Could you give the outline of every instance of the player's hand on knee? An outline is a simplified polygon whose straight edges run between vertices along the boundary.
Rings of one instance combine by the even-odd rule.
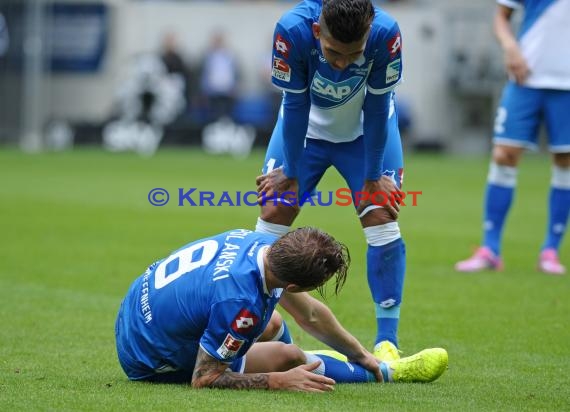
[[[258,203],[262,204],[263,200],[272,199],[276,196],[279,198],[290,199],[297,201],[298,187],[297,179],[288,178],[283,172],[283,168],[281,167],[271,171],[270,173],[256,177],[256,181],[258,196]]]
[[[397,220],[399,214],[400,208],[399,204],[401,200],[400,191],[393,179],[387,176],[382,176],[377,180],[367,180],[364,185],[360,196],[356,195],[357,209],[357,213],[360,215],[368,206],[373,205],[380,206],[390,213],[393,219]]]
[[[332,391],[335,383],[333,379],[311,372],[320,365],[321,361],[317,361],[306,365],[301,365],[288,371],[282,373],[283,377],[280,384],[280,389],[295,391],[312,392],[323,392]]]

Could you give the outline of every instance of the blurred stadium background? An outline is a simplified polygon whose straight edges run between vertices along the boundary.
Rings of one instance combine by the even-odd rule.
[[[0,410],[55,410],[174,410],[274,411],[461,410],[570,410],[569,350],[570,288],[569,278],[538,275],[535,266],[545,222],[550,160],[545,154],[528,158],[520,168],[520,186],[504,239],[505,272],[467,276],[454,273],[453,262],[465,257],[480,240],[481,208],[495,104],[503,82],[502,57],[490,31],[494,0],[399,0],[378,2],[398,19],[404,36],[405,81],[397,90],[406,154],[406,189],[422,191],[417,207],[404,208],[400,222],[408,247],[408,266],[400,335],[401,346],[407,355],[429,346],[443,346],[450,352],[450,370],[432,385],[341,385],[329,397],[295,393],[190,391],[185,387],[136,384],[127,381],[116,360],[112,327],[120,301],[132,280],[151,262],[187,241],[238,226],[253,227],[258,207],[177,207],[174,199],[164,207],[153,207],[146,198],[151,188],[162,187],[175,194],[178,188],[221,191],[252,191],[276,112],[277,95],[269,85],[270,39],[276,18],[294,3],[288,1],[92,0],[88,1],[0,0],[0,361]],[[341,321],[366,345],[372,345],[375,327],[365,273],[365,247],[358,221],[349,207],[306,207],[295,225],[317,225],[348,244],[353,258],[350,276],[340,297],[327,300]],[[213,68],[222,84],[207,85],[207,56],[224,44],[232,52],[217,58],[227,65]],[[320,345],[287,318],[296,342],[309,350]],[[319,189],[329,191],[344,185],[337,173],[328,173]],[[211,93],[219,86],[226,86],[226,93]],[[567,238],[561,254],[569,255]]]
[[[105,143],[112,150],[140,149],[152,153],[152,132],[145,143],[131,142],[128,127],[104,129],[116,120],[147,120],[160,128],[155,137],[161,139],[161,145],[177,144],[204,145],[214,151],[247,152],[250,143],[264,147],[271,132],[279,97],[269,84],[271,35],[275,21],[293,2],[281,1],[56,0],[1,0],[0,5],[1,20],[0,33],[0,143],[15,144],[26,150],[59,149],[75,145]],[[482,153],[488,150],[494,103],[504,77],[501,54],[492,38],[491,23],[494,1],[442,0],[394,0],[377,3],[396,17],[402,29],[405,50],[404,83],[397,89],[402,128],[408,148]],[[204,85],[205,59],[215,36],[220,37],[235,60],[235,67],[217,67],[217,79],[237,73],[235,84],[218,86],[232,88],[225,114],[235,123],[242,138],[216,138],[219,130],[237,132],[226,121],[205,135],[204,128],[218,118],[207,97],[208,91]],[[178,59],[164,57],[167,43]],[[168,81],[177,76],[183,82]]]

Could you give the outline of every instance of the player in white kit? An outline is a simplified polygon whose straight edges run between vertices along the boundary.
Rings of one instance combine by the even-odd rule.
[[[546,237],[542,246],[538,261],[538,269],[546,274],[561,275],[567,270],[559,261],[559,250],[566,228],[570,207],[570,0],[499,0],[494,23],[496,34],[505,56],[505,64],[509,79],[503,91],[502,99],[496,113],[493,154],[488,176],[484,212],[484,238],[481,246],[469,259],[456,263],[456,270],[463,272],[477,272],[485,269],[500,270],[504,267],[501,255],[501,241],[504,223],[512,202],[517,182],[517,167],[525,149],[536,149],[539,126],[544,123],[548,136],[548,147],[553,159]],[[513,10],[522,7],[526,10],[517,41],[511,30],[510,21]]]

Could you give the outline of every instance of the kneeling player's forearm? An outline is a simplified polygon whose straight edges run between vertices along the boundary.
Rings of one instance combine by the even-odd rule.
[[[358,340],[353,336],[343,327],[330,309],[325,305],[317,301],[314,306],[312,322],[307,322],[300,325],[303,329],[317,339],[338,351],[352,358],[356,358],[362,356],[365,350]]]
[[[270,389],[269,374],[263,373],[241,374],[228,370],[229,365],[219,361],[211,356],[201,348],[198,352],[192,378],[192,388],[217,388],[240,389]]]
[[[270,378],[268,373],[258,373],[242,374],[234,372],[225,372],[217,378],[210,386],[211,388],[242,389],[270,389]]]

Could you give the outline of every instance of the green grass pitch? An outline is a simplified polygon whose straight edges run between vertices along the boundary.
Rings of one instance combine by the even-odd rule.
[[[333,393],[320,395],[278,392],[195,390],[182,386],[154,385],[128,382],[117,363],[114,346],[114,319],[120,301],[132,280],[153,260],[191,240],[235,227],[253,228],[258,207],[178,207],[175,200],[177,188],[196,188],[213,192],[253,190],[264,156],[258,151],[246,160],[208,156],[188,149],[164,150],[151,159],[84,149],[66,153],[29,155],[5,149],[0,151],[0,409],[4,411],[68,410],[127,411],[205,410],[246,411],[266,409],[274,411],[471,410],[570,410],[570,277],[549,277],[535,272],[537,254],[545,232],[546,206],[550,168],[546,156],[528,156],[522,165],[514,208],[508,221],[504,241],[505,272],[470,275],[454,274],[453,262],[467,256],[480,239],[482,197],[488,158],[407,155],[405,190],[423,191],[416,207],[402,207],[400,222],[408,250],[408,266],[400,328],[400,346],[407,355],[427,347],[442,346],[449,351],[450,367],[441,379],[431,384],[381,385],[338,385]],[[353,260],[348,280],[339,298],[329,294],[327,301],[343,324],[369,348],[376,332],[365,274],[365,242],[351,207],[307,207],[295,225],[317,225],[349,245]],[[151,207],[146,195],[154,187],[165,187],[173,195],[168,206]],[[296,342],[307,350],[321,347],[288,319]],[[331,169],[319,189],[332,190],[345,185]],[[562,248],[563,259],[570,265],[570,244],[568,238]]]

